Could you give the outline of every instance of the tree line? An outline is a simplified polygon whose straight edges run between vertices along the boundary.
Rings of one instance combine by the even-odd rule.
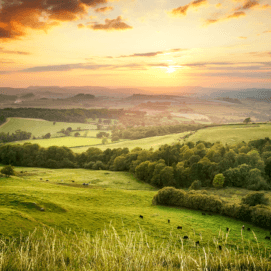
[[[247,188],[253,190],[270,189],[271,173],[271,146],[269,138],[251,141],[247,143],[243,142],[230,146],[219,143],[212,143],[200,141],[196,143],[188,142],[185,144],[163,145],[157,150],[143,150],[140,148],[136,148],[130,151],[128,148],[107,149],[103,151],[93,146],[81,154],[73,153],[70,148],[53,146],[48,148],[43,148],[36,144],[25,143],[24,145],[11,145],[7,144],[0,147],[0,163],[16,166],[58,168],[81,168],[98,170],[129,171],[135,174],[138,179],[158,187],[172,186],[178,188],[190,187],[195,180],[200,181],[202,185],[207,187],[212,185],[215,176],[220,173],[225,176],[224,186],[230,186]]]
[[[15,133],[10,134],[8,133],[0,132],[0,143],[4,143],[16,141],[22,140],[26,140],[31,138],[32,134],[29,132],[22,131],[19,129],[20,130],[16,130]]]
[[[120,139],[139,139],[143,138],[157,136],[161,136],[176,133],[181,133],[189,131],[196,131],[204,128],[209,127],[212,125],[205,126],[207,125],[199,124],[178,124],[176,125],[151,126],[145,127],[144,126],[131,128],[121,129],[116,129],[112,131],[112,138],[116,137]]]
[[[67,122],[80,123],[84,123],[89,117],[94,119],[99,118],[114,119],[118,119],[123,113],[123,109],[63,109],[52,109],[30,108],[6,108],[4,109],[0,109],[0,116],[5,118],[11,117],[30,118],[36,118],[43,119],[49,121]]]

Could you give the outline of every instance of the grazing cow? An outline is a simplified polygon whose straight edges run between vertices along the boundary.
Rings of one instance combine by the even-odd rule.
[[[246,229],[245,228],[244,224],[242,227],[242,230]]]
[[[247,227],[247,231],[250,231],[252,229],[248,228]]]
[[[42,180],[42,178],[39,179]]]
[[[227,226],[226,230],[229,231],[229,228]]]
[[[177,226],[177,229],[182,229],[182,226]]]
[[[76,181],[72,180],[73,183]]]
[[[221,249],[222,251],[222,246],[221,245],[218,246],[220,251]]]
[[[140,214],[139,218],[143,219],[143,216],[141,215]]]
[[[184,236],[183,239],[188,239],[188,236]]]
[[[196,246],[199,245],[199,241],[196,241]]]
[[[23,171],[20,171],[20,173],[23,173]]]
[[[266,236],[265,238],[266,240],[270,240],[270,236]]]
[[[168,218],[168,223],[170,223],[170,220]]]
[[[202,212],[202,215],[206,215],[206,213]]]
[[[46,180],[47,183],[49,180]]]
[[[45,211],[45,209],[43,208],[41,208],[40,211]]]

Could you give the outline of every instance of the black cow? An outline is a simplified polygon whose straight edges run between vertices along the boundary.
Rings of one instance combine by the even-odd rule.
[[[170,223],[170,220],[168,218],[168,223]]]
[[[247,227],[247,231],[250,231],[252,229],[248,228]]]
[[[226,229],[228,233],[229,229],[229,228],[227,227]]]
[[[141,215],[140,214],[139,218],[143,219],[143,216]]]
[[[182,229],[182,226],[177,226],[177,229]]]
[[[183,239],[188,239],[188,236],[184,236]]]
[[[265,238],[266,240],[270,240],[270,236],[266,236]]]
[[[220,251],[221,249],[222,251],[222,246],[221,245],[218,246]]]
[[[199,245],[199,241],[196,241],[196,245]]]

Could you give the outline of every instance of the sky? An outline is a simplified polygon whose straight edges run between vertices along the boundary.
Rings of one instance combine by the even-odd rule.
[[[198,86],[212,88],[271,88],[271,0],[123,0],[0,0],[0,87],[57,86],[149,87]]]

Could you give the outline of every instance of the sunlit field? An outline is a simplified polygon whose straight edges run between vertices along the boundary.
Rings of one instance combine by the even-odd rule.
[[[224,144],[233,144],[244,141],[247,142],[251,140],[255,140],[260,138],[271,137],[271,124],[249,124],[247,125],[230,125],[215,127],[208,128],[199,130],[186,140],[196,142],[201,140],[203,141],[215,143],[215,142],[219,141]]]
[[[20,129],[20,130],[32,133],[33,136],[38,137],[44,136],[45,134],[50,133],[52,137],[57,137],[62,135],[64,134],[58,133],[58,132],[69,127],[70,127],[74,130],[77,130],[79,126],[81,129],[85,129],[94,130],[98,127],[96,125],[77,123],[55,122],[57,123],[53,124],[54,122],[42,120],[33,119],[15,118],[9,118],[7,122],[3,124],[0,128],[0,132],[10,133],[15,133],[15,131]]]
[[[223,261],[223,266],[227,266],[231,262],[240,267],[243,261],[250,265],[262,265],[267,271],[271,262],[268,259],[271,249],[270,240],[265,240],[265,236],[270,236],[269,231],[254,226],[250,223],[245,223],[245,227],[250,227],[252,231],[240,230],[244,222],[214,214],[203,216],[200,211],[169,207],[152,205],[152,199],[158,190],[147,184],[137,181],[130,173],[124,172],[96,171],[80,169],[55,169],[25,168],[19,167],[15,169],[18,175],[8,178],[0,177],[1,191],[0,220],[0,232],[3,238],[0,246],[2,253],[0,264],[8,270],[12,261],[16,268],[19,264],[32,266],[33,270],[44,270],[44,261],[51,266],[57,265],[62,271],[68,263],[70,270],[82,270],[82,268],[91,266],[100,270],[115,270],[124,270],[130,266],[137,270],[147,270],[157,265],[157,270],[166,270],[170,268],[205,266],[216,266]],[[4,236],[18,237],[21,233],[23,237],[20,242],[7,241]],[[29,238],[25,239],[29,232],[34,232]],[[65,250],[60,249],[60,244],[64,244]],[[189,240],[184,240],[183,236],[188,236]],[[177,230],[177,226],[182,226],[181,230]],[[231,228],[229,232],[225,231],[227,227]],[[127,263],[125,257],[131,259]],[[198,240],[200,245],[195,245]],[[222,251],[218,250],[221,245]]]

